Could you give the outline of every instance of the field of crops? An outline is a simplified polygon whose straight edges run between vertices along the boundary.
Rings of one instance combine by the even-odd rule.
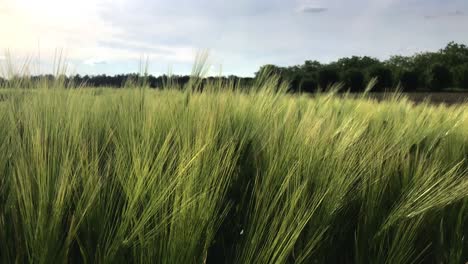
[[[229,84],[213,84],[202,93],[176,89],[152,90],[143,88],[125,89],[46,89],[2,91],[0,103],[0,263],[379,263],[465,263],[468,259],[468,104],[450,106],[422,104],[415,105],[395,94],[381,103],[366,97],[337,96],[332,92],[311,97],[272,91],[276,80],[259,83],[248,92],[228,88]]]

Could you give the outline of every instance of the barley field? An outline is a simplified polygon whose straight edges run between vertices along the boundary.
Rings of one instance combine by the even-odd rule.
[[[399,94],[393,94],[380,102],[365,95],[359,96],[336,95],[333,91],[314,96],[285,94],[273,76],[246,90],[227,83],[212,83],[202,92],[168,86],[161,91],[138,86],[119,89],[91,88],[65,89],[59,86],[38,85],[37,89],[0,89],[0,263],[454,263],[465,263],[468,259],[468,104],[432,105],[425,102],[415,104]]]

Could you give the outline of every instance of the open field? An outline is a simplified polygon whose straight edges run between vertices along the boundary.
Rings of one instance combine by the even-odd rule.
[[[468,260],[468,104],[444,105],[414,104],[396,95],[380,103],[366,97],[353,98],[324,93],[315,97],[290,95],[272,91],[275,79],[259,84],[248,93],[214,85],[202,93],[169,89],[158,91],[144,88],[124,89],[42,89],[22,91],[7,91],[0,103],[0,263],[340,263],[463,263]]]
[[[402,94],[410,100],[414,102],[419,103],[426,101],[433,104],[441,104],[441,103],[449,105],[460,104],[464,104],[468,102],[468,93],[464,92],[437,92],[433,93],[427,92],[413,92],[409,93],[407,92]],[[374,98],[381,100],[384,98],[384,94],[380,93],[371,93],[370,95]]]

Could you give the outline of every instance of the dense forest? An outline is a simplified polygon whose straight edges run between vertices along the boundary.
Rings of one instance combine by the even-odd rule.
[[[358,92],[363,90],[367,82],[373,78],[377,78],[378,82],[374,90],[381,91],[387,88],[400,86],[404,91],[415,91],[419,90],[432,91],[440,91],[450,88],[468,90],[468,49],[467,45],[450,42],[446,47],[436,52],[425,52],[416,54],[412,56],[402,56],[398,55],[392,56],[387,60],[381,61],[376,58],[366,56],[362,57],[355,56],[340,59],[328,64],[323,64],[317,61],[307,61],[302,65],[287,67],[280,67],[273,65],[264,65],[257,74],[261,74],[264,71],[274,71],[291,81],[293,89],[308,92],[313,92],[319,87],[326,87],[331,84],[341,82],[352,91]]]
[[[457,90],[468,90],[468,49],[467,45],[450,42],[446,47],[435,52],[424,52],[409,56],[395,55],[386,60],[382,61],[376,58],[367,56],[356,56],[348,57],[326,64],[313,60],[307,60],[301,65],[286,67],[268,64],[263,66],[255,73],[255,78],[234,76],[212,77],[205,78],[201,84],[212,81],[232,82],[240,86],[250,86],[258,76],[268,73],[278,74],[282,80],[290,82],[290,92],[313,92],[320,88],[324,89],[333,83],[343,83],[346,90],[357,92],[363,91],[367,82],[376,77],[378,81],[373,91],[382,91],[392,87],[399,87],[404,91],[443,91],[448,89]],[[86,76],[77,75],[71,76],[58,76],[68,84],[83,84],[94,87],[123,87],[130,83],[144,79],[151,88],[160,88],[170,81],[183,86],[189,82],[191,76],[185,75],[164,75],[156,77],[151,75],[145,76],[135,73],[110,76],[106,75]],[[7,80],[0,78],[0,87],[8,87],[11,82],[18,84],[18,80],[25,77],[14,77]],[[53,80],[58,77],[51,75],[26,77],[31,80]]]

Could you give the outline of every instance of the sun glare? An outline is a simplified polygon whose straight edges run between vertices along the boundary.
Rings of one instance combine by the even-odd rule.
[[[0,27],[0,35],[9,37],[7,38],[0,38],[0,49],[8,49],[14,54],[20,56],[29,56],[41,52],[41,58],[53,58],[54,54],[56,48],[63,48],[69,51],[68,55],[72,57],[77,54],[86,53],[82,56],[90,56],[95,53],[95,44],[98,39],[108,37],[110,30],[102,21],[99,16],[99,7],[105,0],[0,0],[0,9],[7,11],[0,18],[0,25],[13,25],[9,27]]]
[[[86,16],[95,13],[97,8],[98,1],[92,0],[44,0],[40,1],[32,0],[17,0],[13,2],[17,10],[25,12],[34,17],[44,19],[44,18],[49,19],[71,17],[76,18],[80,16]]]

